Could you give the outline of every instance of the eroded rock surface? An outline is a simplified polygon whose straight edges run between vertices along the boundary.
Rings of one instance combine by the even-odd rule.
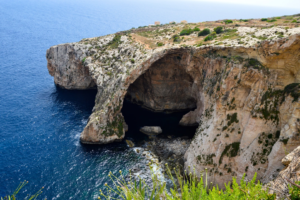
[[[289,180],[293,182],[294,183],[300,181],[300,146],[299,146],[286,156],[284,158],[281,163],[287,166],[287,167],[281,171],[273,181],[269,182],[266,186],[270,188],[274,189],[270,191],[277,193],[278,197],[284,197],[289,194],[289,188],[290,184]]]
[[[96,86],[98,91],[95,102],[95,106],[87,124],[80,137],[81,142],[91,144],[102,144],[122,140],[125,134],[124,125],[125,121],[120,111],[126,94],[132,99],[153,110],[196,108],[183,117],[180,124],[185,125],[199,124],[196,134],[184,156],[185,168],[191,167],[195,169],[198,174],[206,168],[209,170],[208,181],[220,185],[231,180],[235,175],[239,180],[245,172],[250,179],[257,172],[258,178],[265,182],[272,180],[284,166],[281,161],[285,154],[300,145],[299,135],[300,115],[299,92],[300,74],[300,28],[285,29],[278,27],[269,29],[265,40],[258,39],[260,32],[266,30],[257,28],[239,27],[231,41],[223,40],[223,45],[218,45],[215,40],[205,46],[196,44],[198,37],[194,34],[188,37],[184,44],[172,43],[170,35],[179,30],[181,25],[177,27],[169,25],[167,31],[159,30],[146,34],[155,35],[153,39],[138,33],[129,33],[116,34],[95,38],[85,39],[79,42],[54,46],[47,51],[48,68],[56,84],[67,89],[87,89]],[[162,47],[151,48],[151,41],[160,41],[169,38]],[[276,31],[282,31],[279,36]],[[159,37],[154,34],[161,34]]]

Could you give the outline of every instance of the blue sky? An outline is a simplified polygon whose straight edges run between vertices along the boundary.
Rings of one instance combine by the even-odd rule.
[[[217,2],[226,3],[239,4],[254,5],[258,6],[277,7],[290,8],[295,9],[299,9],[299,13],[300,11],[300,0],[250,0],[246,1],[240,0],[202,0],[190,0],[188,1],[207,2]]]

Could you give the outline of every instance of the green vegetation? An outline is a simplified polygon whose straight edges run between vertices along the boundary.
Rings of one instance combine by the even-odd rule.
[[[1,196],[1,200],[16,200],[16,196],[19,192],[28,182],[29,181],[24,181],[23,183],[22,181],[12,195],[8,195],[3,198]],[[29,197],[29,194],[26,199],[29,200],[36,200],[37,198],[42,192],[43,186],[40,190],[33,195]]]
[[[188,174],[186,173],[182,175],[175,171],[176,177],[173,177],[168,165],[166,163],[167,172],[172,182],[172,187],[168,190],[165,182],[161,182],[157,176],[152,173],[153,186],[148,186],[143,179],[135,180],[132,178],[131,173],[129,174],[130,180],[126,182],[121,170],[120,173],[122,177],[118,178],[110,172],[108,176],[110,177],[113,182],[113,186],[112,187],[105,183],[106,190],[106,195],[101,189],[99,199],[103,198],[108,200],[113,199],[112,196],[117,196],[117,199],[132,200],[209,200],[230,200],[235,199],[244,200],[248,199],[255,200],[276,200],[276,194],[268,194],[269,190],[267,189],[263,189],[263,185],[258,181],[256,179],[257,175],[256,173],[250,182],[245,181],[245,173],[238,185],[237,181],[235,177],[232,178],[232,182],[225,184],[225,189],[221,190],[218,186],[213,186],[208,183],[207,177],[208,173],[207,171],[199,178],[195,175],[195,171]],[[232,171],[229,167],[228,172]],[[221,171],[219,175],[222,175]],[[150,168],[152,170],[151,165]]]
[[[219,27],[214,28],[214,31],[218,34],[222,33],[223,31],[223,27],[219,26]]]
[[[255,69],[265,69],[265,68],[257,59],[251,58],[247,60],[247,63],[245,63],[244,67],[248,67],[247,68],[251,67]]]
[[[185,35],[189,35],[193,33],[194,32],[199,31],[201,30],[197,27],[193,28],[195,29],[188,28],[190,29],[184,29],[180,32],[180,36]]]
[[[261,150],[255,153],[253,152],[251,159],[250,158],[251,162],[254,166],[260,163],[263,164],[264,164],[267,162],[269,154],[270,154],[275,143],[276,143],[280,136],[280,131],[275,131],[277,132],[267,134],[267,133],[264,132],[259,135],[258,140],[258,144],[262,145],[261,146]]]
[[[300,83],[293,83],[291,84],[290,84],[286,86],[285,87],[283,91],[284,95],[283,93],[284,97],[286,95],[290,95],[294,98],[293,101],[294,102],[298,101],[298,99],[300,96]],[[284,102],[284,99],[283,100]]]
[[[159,46],[159,47],[164,45],[164,43],[160,42],[159,43],[158,41],[157,46]]]
[[[300,189],[299,184],[300,186],[300,181],[299,181],[294,184],[296,185],[289,186],[289,194],[291,195],[290,198],[292,200],[300,200]]]
[[[113,39],[113,40],[108,43],[108,46],[113,49],[118,47],[120,43],[121,44],[122,43],[121,40],[121,35],[118,35],[116,34]]]
[[[136,62],[134,61],[136,60],[132,59],[130,60],[132,64]]]
[[[221,39],[223,40],[226,39],[231,39],[239,36],[238,35],[236,32],[239,30],[235,29],[226,29],[224,32],[224,34]]]
[[[204,41],[209,41],[214,39],[215,38],[211,35],[210,35],[206,37],[205,36]]]
[[[274,19],[268,19],[267,22],[273,22],[277,21],[277,20],[273,18]]]
[[[240,144],[240,142],[236,142],[231,144],[230,144],[226,146],[220,157],[219,162],[219,164],[222,164],[222,160],[224,156],[230,157],[234,157],[237,156],[239,150]]]
[[[172,38],[173,38],[173,42],[180,42],[181,41],[180,36],[176,35],[173,35]]]
[[[246,19],[240,19],[241,22],[248,22],[250,20]]]
[[[225,24],[229,24],[234,22],[231,20],[224,20]]]
[[[269,19],[265,18],[262,18],[261,21],[267,21]]]
[[[231,115],[227,114],[227,118],[228,122],[227,124],[228,128],[231,124],[235,123],[238,123],[239,121],[237,118],[237,113],[235,113]]]
[[[86,59],[86,58],[87,57],[83,58],[81,62],[82,62],[83,65],[84,63]]]
[[[290,138],[282,138],[281,140],[280,138],[280,142],[284,143],[286,145],[289,139]]]
[[[117,118],[116,116],[112,122],[107,122],[107,126],[106,126],[104,131],[103,129],[102,135],[104,135],[106,137],[111,136],[115,134],[120,138],[123,134],[123,119],[119,116],[117,116]]]
[[[185,35],[189,35],[194,32],[193,31],[192,29],[191,29],[184,29],[180,32],[180,36]]]
[[[204,29],[198,33],[198,36],[205,36],[209,34],[210,34],[210,29],[206,28]]]

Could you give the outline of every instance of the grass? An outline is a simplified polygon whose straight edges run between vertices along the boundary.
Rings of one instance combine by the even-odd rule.
[[[248,199],[255,200],[276,200],[276,194],[268,194],[268,189],[265,190],[260,182],[256,180],[257,175],[255,174],[252,180],[248,182],[245,179],[245,173],[239,184],[234,176],[232,177],[232,181],[226,184],[224,191],[217,186],[212,186],[212,184],[208,182],[208,172],[206,168],[205,173],[202,172],[200,178],[197,177],[195,171],[189,173],[179,174],[178,169],[175,173],[175,177],[173,177],[172,173],[167,164],[166,165],[166,171],[172,182],[172,187],[168,189],[165,182],[160,181],[156,175],[152,173],[152,179],[153,185],[151,186],[147,185],[143,179],[138,180],[134,180],[130,174],[129,176],[130,180],[126,181],[120,170],[121,177],[118,178],[110,172],[108,176],[110,177],[113,182],[113,186],[105,185],[107,193],[100,190],[100,195],[98,199],[104,198],[105,199],[143,200],[200,200],[230,200],[235,199],[244,200]],[[116,196],[117,198],[111,197]]]
[[[108,43],[108,46],[113,49],[118,47],[120,43],[121,44],[122,43],[121,40],[121,35],[115,35],[113,39],[113,40]]]
[[[240,36],[236,33],[237,31],[237,29],[227,29],[223,32],[225,33],[223,35],[222,33],[221,40],[230,39],[235,39],[239,37]]]
[[[12,195],[8,195],[4,197],[1,197],[1,200],[16,200],[16,196],[23,187],[27,184],[28,184],[28,181],[24,181],[20,183],[17,188]],[[38,196],[42,193],[42,189],[44,189],[44,188],[43,186],[40,190],[33,195],[31,196],[27,195],[27,198],[25,199],[30,200],[36,200]]]

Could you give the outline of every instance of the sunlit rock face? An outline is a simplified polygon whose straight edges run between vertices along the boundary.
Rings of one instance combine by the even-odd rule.
[[[251,46],[218,46],[182,47],[178,45],[170,46],[166,45],[153,50],[134,40],[127,33],[117,38],[115,34],[97,38],[86,39],[78,43],[59,45],[49,49],[47,55],[49,72],[53,76],[56,84],[68,89],[89,89],[95,84],[98,90],[93,111],[86,126],[81,135],[81,142],[91,144],[103,144],[122,140],[125,134],[124,127],[124,119],[120,111],[126,96],[148,108],[158,111],[166,110],[195,109],[185,115],[179,123],[183,125],[190,125],[199,124],[194,138],[184,156],[186,169],[194,168],[198,176],[207,168],[208,181],[221,186],[232,179],[236,175],[239,180],[245,172],[250,180],[257,171],[258,178],[265,182],[271,181],[283,167],[281,160],[285,154],[300,145],[299,135],[300,111],[299,97],[300,69],[300,35],[296,34],[272,41],[264,41]],[[115,44],[118,38],[120,43]],[[72,67],[67,67],[70,62]]]

